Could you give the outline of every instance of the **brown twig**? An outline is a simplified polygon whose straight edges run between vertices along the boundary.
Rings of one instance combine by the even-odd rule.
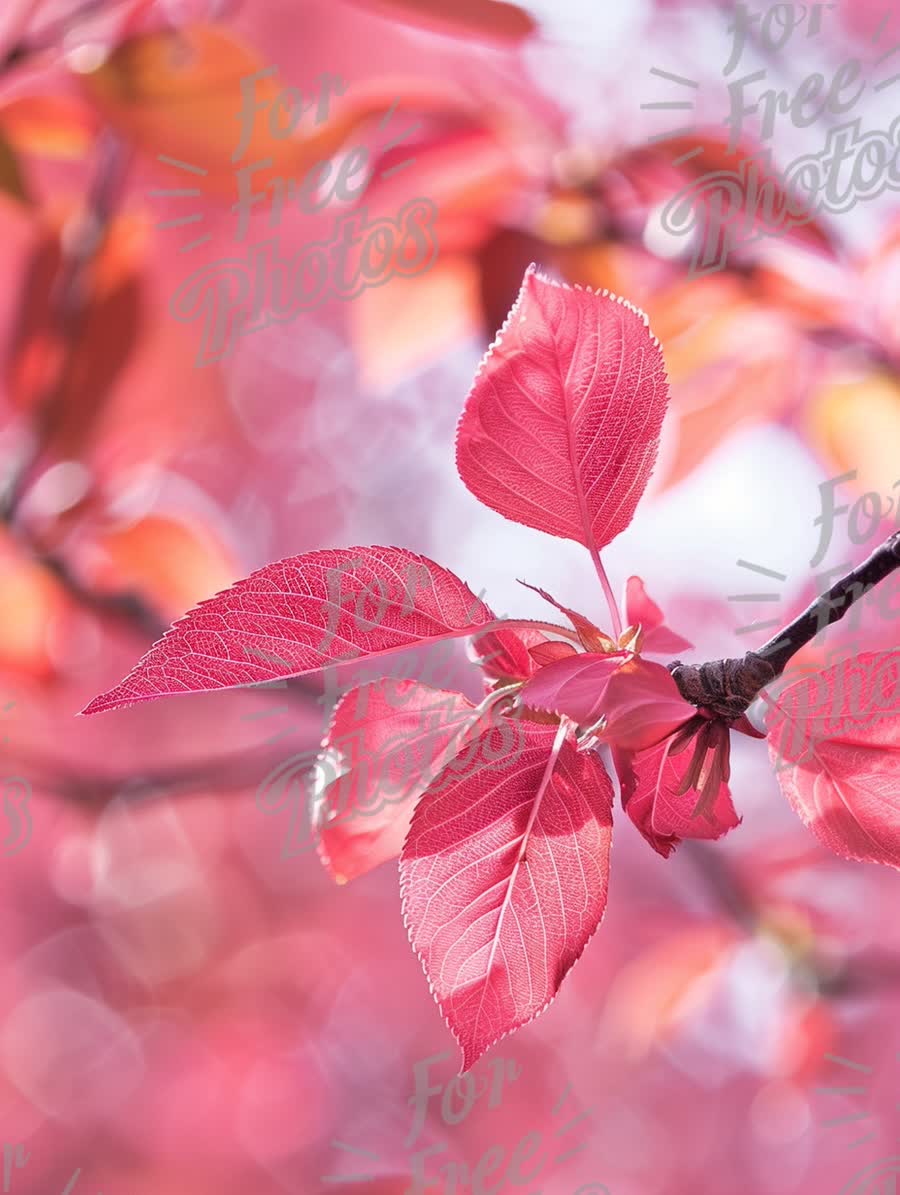
[[[780,674],[792,656],[802,647],[828,626],[841,619],[854,603],[864,596],[900,566],[900,531],[893,534],[861,564],[847,574],[813,602],[801,615],[754,653],[772,666],[776,676]]]
[[[694,705],[706,707],[727,720],[732,720],[744,713],[762,689],[781,674],[791,658],[828,626],[841,619],[853,604],[900,567],[900,532],[895,532],[859,566],[851,571],[811,603],[807,609],[760,648],[739,659],[722,659],[695,666],[684,665],[681,661],[673,661],[668,667],[683,697]]]
[[[73,221],[62,241],[62,259],[51,302],[48,322],[50,331],[63,347],[62,357],[53,378],[35,404],[33,419],[35,434],[28,452],[19,464],[0,505],[0,518],[12,524],[32,472],[52,434],[55,419],[77,348],[90,297],[89,273],[105,243],[126,175],[130,154],[119,137],[108,130],[100,138],[96,167],[83,210]]]
[[[63,344],[62,358],[56,374],[36,403],[33,418],[35,433],[27,454],[22,458],[0,502],[0,517],[38,563],[51,572],[77,603],[98,613],[117,617],[142,634],[158,639],[166,627],[157,614],[135,593],[98,593],[84,585],[63,558],[47,553],[15,519],[33,471],[54,430],[54,423],[81,332],[89,296],[88,275],[104,245],[124,183],[130,156],[120,138],[108,131],[100,139],[96,166],[84,207],[63,243],[63,257],[49,315],[50,328]]]

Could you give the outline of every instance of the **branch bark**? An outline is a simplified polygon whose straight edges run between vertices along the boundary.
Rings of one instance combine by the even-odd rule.
[[[900,567],[900,531],[893,534],[861,564],[847,574],[821,595],[800,615],[757,650],[739,658],[720,659],[695,666],[684,665],[681,661],[673,661],[668,667],[683,697],[694,705],[706,707],[727,720],[732,720],[744,713],[762,689],[781,674],[792,657],[823,630],[843,617],[852,605]]]

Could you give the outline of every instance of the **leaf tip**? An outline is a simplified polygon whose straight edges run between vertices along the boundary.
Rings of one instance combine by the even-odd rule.
[[[123,692],[121,684],[96,696],[76,715],[80,717],[88,717],[131,704],[135,703],[139,699]]]

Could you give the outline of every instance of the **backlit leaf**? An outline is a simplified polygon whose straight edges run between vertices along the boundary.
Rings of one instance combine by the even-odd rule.
[[[583,544],[594,552],[628,527],[654,465],[668,395],[662,356],[641,312],[613,296],[570,288],[541,276],[530,267],[514,307],[483,362],[467,400],[457,435],[457,465],[463,481],[480,501],[512,520]]]
[[[690,789],[682,795],[678,793],[692,760],[693,752],[691,746],[675,755],[669,753],[669,740],[665,740],[648,749],[632,753],[615,749],[614,758],[620,782],[622,806],[642,835],[659,854],[666,858],[682,839],[716,840],[741,823],[735,811],[727,783],[719,784],[706,814],[697,811],[699,795],[695,789]]]
[[[83,713],[93,713],[177,693],[210,691],[284,678],[317,670],[329,663],[379,655],[473,633],[497,620],[488,607],[454,574],[422,556],[394,547],[358,547],[310,552],[269,564],[191,610],[156,643],[122,683],[92,701]]]
[[[462,695],[404,680],[386,679],[348,691],[337,705],[317,764],[314,824],[319,832],[319,853],[323,863],[338,882],[347,882],[400,854],[418,798],[447,761],[478,735],[476,707]]]
[[[547,636],[542,631],[522,629],[517,631],[500,629],[477,637],[472,641],[471,654],[487,676],[496,679],[510,681],[525,680],[535,672],[535,662],[530,652],[540,645],[548,643]],[[576,650],[570,646],[570,651]]]
[[[767,716],[770,751],[784,793],[795,812],[827,848],[847,858],[882,863],[900,869],[900,651],[863,654],[796,682],[784,691]]]
[[[624,654],[580,653],[543,665],[522,690],[522,699],[528,706],[567,716],[580,726],[587,727],[596,722],[603,712],[606,689],[612,676],[623,664],[626,658]]]
[[[611,675],[604,692],[602,707],[606,725],[601,733],[603,739],[627,750],[642,750],[657,743],[695,715],[697,709],[684,699],[670,673],[663,665],[634,656]]]
[[[545,728],[524,722],[518,724],[523,741],[509,754],[501,729],[490,729],[468,748],[473,764],[463,754],[449,764],[418,803],[400,861],[405,920],[438,1004],[463,1051],[463,1070],[468,1069],[492,1043],[543,1013],[599,924],[606,905],[612,820],[612,785],[600,761],[563,740],[564,728]]]

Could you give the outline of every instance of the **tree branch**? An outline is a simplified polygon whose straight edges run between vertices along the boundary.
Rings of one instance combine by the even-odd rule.
[[[668,667],[683,697],[694,705],[706,707],[727,720],[732,720],[744,713],[762,689],[781,674],[792,657],[823,630],[843,617],[853,604],[900,567],[900,531],[893,534],[863,562],[816,599],[804,612],[755,652],[749,652],[741,659],[722,659],[691,667],[674,660]]]
[[[830,625],[841,619],[855,602],[865,595],[900,566],[900,531],[893,534],[863,562],[816,599],[801,615],[754,653],[773,667],[776,676],[781,674],[791,657],[802,647]]]

